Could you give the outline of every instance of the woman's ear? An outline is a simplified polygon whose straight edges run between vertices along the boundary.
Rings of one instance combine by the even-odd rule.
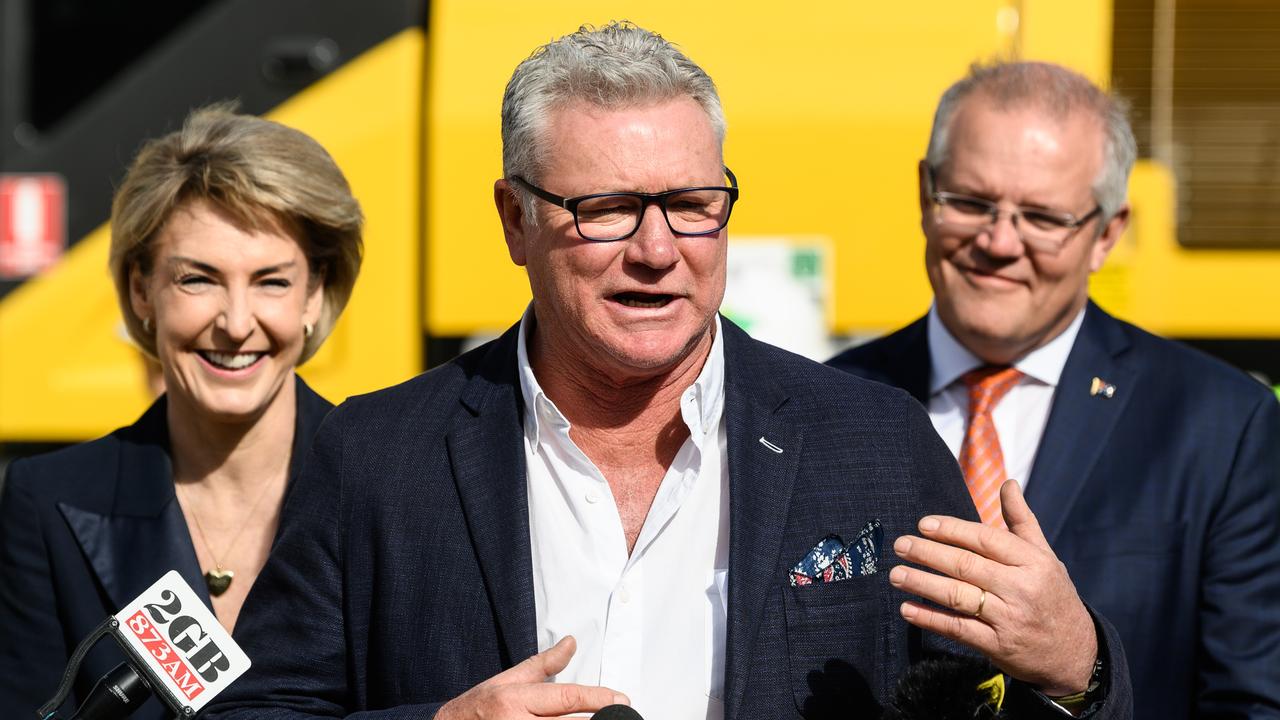
[[[139,268],[135,265],[129,270],[129,290],[131,307],[135,315],[141,320],[154,322],[153,315],[154,309],[147,276],[143,275]]]

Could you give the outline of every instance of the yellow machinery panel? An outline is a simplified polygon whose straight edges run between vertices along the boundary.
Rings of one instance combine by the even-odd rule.
[[[929,303],[916,185],[916,164],[924,151],[938,95],[974,61],[1004,57],[1063,62],[1103,84],[1111,77],[1111,0],[923,0],[913,3],[820,2],[793,7],[768,0],[724,4],[666,0],[601,4],[587,0],[445,0],[430,4],[427,31],[412,28],[388,39],[287,101],[270,116],[316,136],[342,166],[367,214],[366,262],[350,306],[327,345],[301,372],[320,392],[335,401],[405,379],[422,369],[423,338],[498,333],[517,318],[530,297],[524,272],[509,261],[492,201],[492,184],[501,174],[499,113],[502,92],[512,70],[534,47],[584,24],[628,19],[665,34],[708,70],[718,83],[730,125],[725,158],[742,183],[730,235],[760,238],[802,238],[831,249],[832,282],[826,317],[833,334],[873,334],[896,328],[922,313]],[[148,402],[140,356],[124,339],[106,267],[106,227],[79,242],[48,274],[27,282],[0,302],[0,440],[79,441],[133,420]],[[1107,309],[1158,332],[1180,336],[1280,338],[1279,251],[1189,250],[1176,243],[1176,181],[1166,168],[1143,161],[1132,178],[1133,224],[1091,289]]]
[[[461,335],[502,330],[516,318],[530,295],[522,272],[508,261],[488,189],[501,172],[498,114],[502,90],[514,66],[539,44],[573,30],[579,23],[628,19],[663,33],[707,69],[718,84],[730,126],[725,159],[742,181],[742,200],[736,209],[730,234],[827,237],[835,246],[833,333],[872,332],[894,328],[924,311],[930,294],[923,270],[915,164],[924,152],[934,105],[943,90],[975,60],[1019,55],[1060,61],[1103,81],[1109,72],[1111,6],[1109,0],[1000,2],[820,3],[793,10],[773,2],[740,2],[731,6],[677,2],[617,2],[602,12],[598,3],[562,0],[532,4],[467,0],[433,3],[431,27],[447,29],[432,36],[428,77],[426,320],[430,335]]]

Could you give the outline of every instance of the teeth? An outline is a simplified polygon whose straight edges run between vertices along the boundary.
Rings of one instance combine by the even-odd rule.
[[[663,297],[650,301],[644,301],[628,296],[617,296],[617,301],[622,304],[629,307],[644,308],[656,308],[664,306],[667,302],[667,298]]]
[[[207,351],[203,353],[205,358],[215,365],[223,368],[235,370],[244,368],[251,365],[261,357],[261,353],[226,353]]]

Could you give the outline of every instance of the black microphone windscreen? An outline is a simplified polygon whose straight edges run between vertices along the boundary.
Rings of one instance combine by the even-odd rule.
[[[615,704],[603,708],[591,716],[591,720],[643,720],[642,716],[634,709],[625,705]]]
[[[70,720],[119,720],[131,715],[146,700],[151,696],[150,688],[134,668],[126,662],[121,664],[99,680],[83,703],[76,711]]]

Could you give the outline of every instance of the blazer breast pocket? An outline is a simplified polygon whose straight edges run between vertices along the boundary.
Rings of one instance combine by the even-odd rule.
[[[887,697],[891,669],[897,665],[887,635],[892,620],[890,590],[887,570],[873,574],[834,582],[782,588],[784,604],[790,681],[798,709],[805,718],[873,716],[878,710],[877,698]]]

